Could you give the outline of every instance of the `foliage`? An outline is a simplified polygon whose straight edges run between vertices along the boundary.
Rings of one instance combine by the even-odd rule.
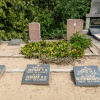
[[[82,48],[86,48],[91,46],[92,45],[91,40],[91,39],[86,38],[86,37],[83,33],[82,35],[76,32],[75,35],[74,33],[70,40],[70,43],[76,45],[74,46],[78,46]]]
[[[75,58],[82,57],[84,54],[84,48],[80,47],[80,45],[74,44],[71,45],[70,56],[71,58]]]
[[[28,34],[28,23],[33,22],[31,21],[39,22],[41,25],[41,34],[43,39],[47,39],[64,38],[66,33],[66,20],[70,18],[83,18],[89,10],[90,6],[90,1],[86,0],[0,0],[0,38],[2,38],[4,40],[9,40],[12,38],[21,38],[25,41],[27,41],[29,39]]]
[[[44,56],[48,57],[63,58],[67,56],[68,56],[70,47],[70,45],[67,41],[63,40],[62,40],[58,42],[49,42],[43,41],[37,42],[29,43],[23,47],[21,51],[23,55],[24,54],[26,57],[31,58],[38,58],[42,56],[42,55],[46,55]]]

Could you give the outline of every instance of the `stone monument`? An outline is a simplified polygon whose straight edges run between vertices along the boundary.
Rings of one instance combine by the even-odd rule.
[[[90,33],[95,37],[99,39],[100,39],[100,0],[92,0],[91,5],[90,13],[88,14],[86,14],[86,29],[89,29]]]
[[[90,9],[90,13],[89,14],[86,14],[86,29],[90,28],[90,27],[93,27],[93,25],[96,25],[94,27],[97,27],[100,28],[100,0],[92,0],[92,2],[91,2],[91,9]],[[94,23],[94,22],[96,22]],[[91,25],[92,25],[92,26]]]
[[[29,23],[29,35],[30,41],[39,41],[41,39],[40,30],[40,23],[36,22],[31,22],[33,23]]]
[[[70,40],[70,38],[73,34],[77,32],[82,33],[83,25],[83,20],[81,19],[68,19],[67,22],[67,40]]]

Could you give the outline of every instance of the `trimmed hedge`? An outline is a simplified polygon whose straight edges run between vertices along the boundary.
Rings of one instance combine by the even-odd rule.
[[[47,39],[64,38],[66,34],[66,23],[67,19],[72,18],[82,18],[88,13],[90,6],[90,0],[1,0],[0,3],[0,38],[4,40],[9,40],[12,38],[21,38],[26,41],[29,39],[28,32],[28,23],[33,22],[39,22],[41,25],[41,31],[42,39]]]

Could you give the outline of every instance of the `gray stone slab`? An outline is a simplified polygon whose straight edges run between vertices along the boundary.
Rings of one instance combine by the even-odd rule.
[[[100,72],[97,66],[75,66],[74,69],[74,74],[77,87],[78,86],[99,86],[100,84]]]
[[[90,34],[92,35],[96,34],[100,34],[100,28],[89,28]]]
[[[20,45],[22,41],[22,39],[11,39],[9,43],[7,44],[10,45]]]
[[[0,39],[0,43],[2,43],[2,39]]]
[[[43,85],[49,84],[49,80],[50,66],[49,64],[39,64],[41,65],[34,64],[31,64],[27,65],[27,67],[24,73],[22,80],[22,84],[35,84],[39,85],[40,84],[45,84]]]
[[[0,65],[0,78],[4,72],[6,68],[5,65]]]
[[[100,41],[100,34],[94,34],[93,36],[98,40]]]
[[[95,50],[97,49],[92,48],[94,47],[89,47],[89,48],[94,55],[99,56],[99,53]]]

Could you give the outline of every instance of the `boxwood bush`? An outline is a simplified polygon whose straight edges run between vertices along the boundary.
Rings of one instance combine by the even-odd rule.
[[[48,58],[50,60],[48,61],[55,62],[55,60],[60,59],[59,61],[59,62],[63,61],[61,59],[67,59],[65,58],[74,59],[81,57],[85,56],[84,55],[84,49],[91,46],[91,40],[86,38],[84,35],[80,35],[77,33],[75,33],[71,38],[71,40],[70,41],[62,40],[54,42],[48,42],[43,40],[39,42],[34,42],[26,44],[24,47],[22,47],[21,51],[23,55],[24,53],[25,57],[30,58],[39,58],[43,60],[44,62],[46,59],[46,62]]]

